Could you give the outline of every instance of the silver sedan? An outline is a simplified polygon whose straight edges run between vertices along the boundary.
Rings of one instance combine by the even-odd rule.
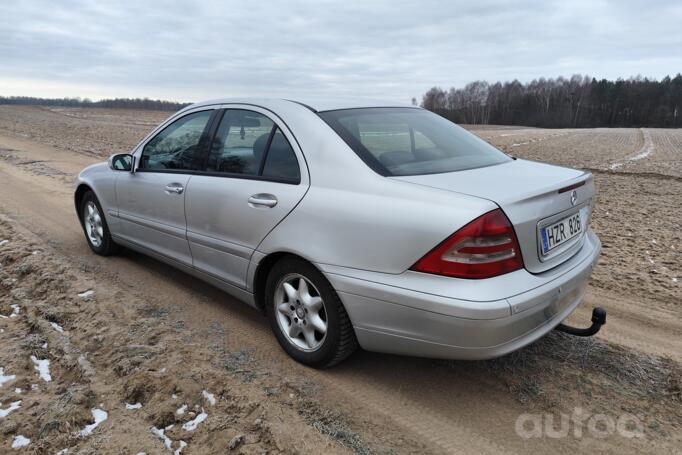
[[[328,101],[305,104],[283,99],[225,99],[194,104],[172,115],[127,154],[112,155],[108,162],[91,166],[79,173],[74,202],[89,245],[96,254],[109,255],[122,246],[147,254],[200,278],[265,313],[282,348],[297,361],[316,367],[329,367],[348,357],[358,346],[371,351],[441,358],[480,359],[504,355],[538,339],[565,319],[582,300],[601,242],[588,228],[594,192],[593,176],[583,171],[512,158],[449,121],[420,108],[383,103]]]

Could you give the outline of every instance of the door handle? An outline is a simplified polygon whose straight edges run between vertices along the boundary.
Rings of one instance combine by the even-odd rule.
[[[174,193],[176,194],[180,194],[184,191],[184,187],[181,184],[177,183],[171,183],[165,186],[165,192],[168,194]]]
[[[258,193],[260,194],[255,194],[249,197],[248,201],[249,205],[253,207],[257,207],[262,206],[271,208],[275,206],[278,202],[277,198],[274,195],[265,193]]]

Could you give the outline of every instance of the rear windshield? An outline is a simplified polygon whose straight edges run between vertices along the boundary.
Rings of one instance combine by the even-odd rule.
[[[426,110],[413,108],[364,108],[322,112],[318,113],[370,167],[383,176],[400,176],[442,173],[471,169],[503,163],[512,160],[507,155],[464,129],[445,119]]]

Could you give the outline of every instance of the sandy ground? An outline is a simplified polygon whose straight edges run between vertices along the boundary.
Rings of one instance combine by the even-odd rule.
[[[264,318],[221,292],[153,260],[128,251],[112,259],[95,256],[87,248],[74,213],[70,186],[78,170],[110,153],[129,149],[168,113],[93,109],[62,109],[0,106],[0,316],[0,408],[0,453],[54,453],[69,448],[68,453],[230,453],[574,453],[578,451],[674,453],[682,444],[680,276],[680,234],[682,186],[679,173],[682,132],[667,130],[541,130],[529,128],[489,127],[474,131],[517,156],[594,169],[599,195],[592,225],[604,241],[604,252],[585,301],[571,319],[583,322],[593,306],[602,305],[609,311],[609,322],[595,339],[579,339],[553,333],[531,346],[501,359],[482,362],[436,361],[359,352],[335,370],[313,371],[292,362],[278,347]],[[543,437],[522,438],[515,426],[527,415],[555,426],[565,417],[571,430],[568,435],[545,432]],[[625,431],[609,429],[609,423],[630,422]],[[605,416],[591,431],[588,416]]]

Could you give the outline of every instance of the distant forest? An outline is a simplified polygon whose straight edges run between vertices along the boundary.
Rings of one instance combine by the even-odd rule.
[[[447,90],[437,87],[431,88],[422,98],[421,106],[455,122],[467,124],[492,124],[563,128],[598,127],[682,127],[682,74],[678,73],[674,78],[666,77],[659,81],[640,77],[612,81],[577,75],[567,78],[540,78],[524,84],[518,81],[489,83],[485,81],[474,81],[461,88],[451,88]],[[86,98],[64,98],[56,99],[16,96],[6,97],[0,96],[0,104],[119,108],[176,111],[189,104],[143,98],[121,98],[92,101]],[[418,102],[413,97],[413,105]]]
[[[181,103],[159,100],[153,100],[146,98],[127,98],[105,99],[98,101],[92,101],[87,98],[61,98],[53,99],[33,97],[16,96],[6,97],[0,96],[0,104],[23,105],[61,106],[70,107],[91,107],[114,108],[176,111],[188,105],[190,103]]]
[[[569,78],[546,79],[542,78],[523,84],[518,81],[489,83],[485,81],[474,81],[459,89],[451,88],[447,91],[435,86],[422,97],[423,107],[455,122],[469,124],[495,124],[561,128],[598,127],[682,127],[682,75],[678,73],[674,78],[666,77],[659,81],[640,77],[610,81],[605,79],[599,80],[585,76],[575,75]]]

